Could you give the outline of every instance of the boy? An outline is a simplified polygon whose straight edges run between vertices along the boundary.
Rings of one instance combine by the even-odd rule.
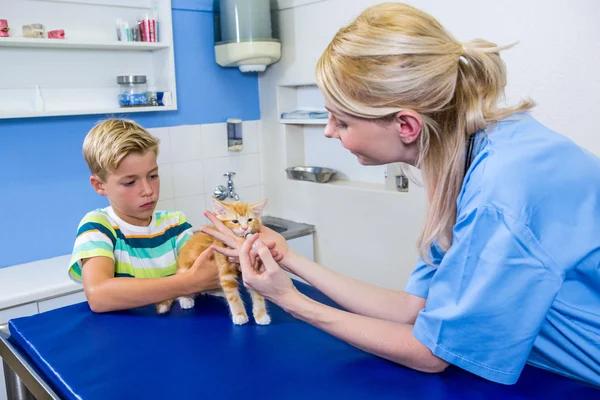
[[[69,268],[69,276],[77,282],[82,282],[89,305],[94,312],[104,312],[139,307],[219,287],[217,267],[211,258],[212,250],[204,251],[189,271],[175,275],[177,255],[181,247],[194,233],[183,212],[171,211],[154,212],[158,200],[160,183],[157,162],[159,141],[134,121],[110,119],[95,126],[86,136],[83,146],[83,155],[92,174],[90,182],[97,193],[108,198],[110,206],[88,212],[80,222]]]

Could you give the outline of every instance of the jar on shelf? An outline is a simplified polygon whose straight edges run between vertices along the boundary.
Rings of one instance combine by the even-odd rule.
[[[148,104],[147,91],[146,76],[142,75],[128,75],[124,76],[118,76],[117,81],[119,85],[119,103],[121,107],[132,107],[145,106]]]

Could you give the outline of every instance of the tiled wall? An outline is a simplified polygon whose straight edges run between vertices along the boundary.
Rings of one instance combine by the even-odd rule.
[[[154,128],[149,130],[161,141],[158,161],[161,184],[160,200],[157,209],[174,209],[183,211],[192,225],[196,226],[208,224],[207,220],[201,213],[206,209],[211,209],[211,197],[216,185],[227,185],[227,178],[223,174],[231,171],[237,174],[233,177],[234,189],[242,201],[252,203],[263,199],[262,175],[259,157],[261,122],[257,120],[242,122],[243,151],[237,152],[228,152],[227,145],[226,123],[181,126],[165,128]]]

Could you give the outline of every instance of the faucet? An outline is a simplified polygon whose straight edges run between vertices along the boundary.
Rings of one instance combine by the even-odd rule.
[[[228,172],[222,175],[228,177],[227,188],[222,185],[218,185],[215,189],[214,193],[214,197],[220,200],[224,200],[228,197],[232,198],[237,201],[239,200],[239,195],[234,192],[233,185],[232,176],[234,176],[236,172]]]

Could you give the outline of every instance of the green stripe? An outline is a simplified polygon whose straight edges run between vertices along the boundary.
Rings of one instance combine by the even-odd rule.
[[[180,224],[187,221],[182,213],[177,211],[163,211],[161,212],[157,212],[155,224],[154,227],[159,227],[164,221],[171,220],[169,224],[173,224],[177,223]]]
[[[183,213],[179,211],[163,211],[156,213],[156,221],[154,224],[155,228],[159,227],[163,222],[168,221],[167,225],[177,224],[181,224],[187,221]]]
[[[70,269],[69,272],[70,276],[77,281],[81,281],[82,277],[82,274],[81,269],[77,262],[73,264],[72,264]]]
[[[89,222],[96,223],[100,224],[104,226],[108,229],[113,231],[114,233],[114,230],[108,219],[109,218],[108,214],[99,212],[92,212],[87,214],[83,220],[81,221],[80,225],[82,225]]]
[[[164,268],[134,268],[131,263],[117,261],[115,268],[115,274],[124,274],[133,276],[137,278],[156,278],[163,277],[171,275],[175,273],[177,269],[177,263],[175,262],[168,266]]]

